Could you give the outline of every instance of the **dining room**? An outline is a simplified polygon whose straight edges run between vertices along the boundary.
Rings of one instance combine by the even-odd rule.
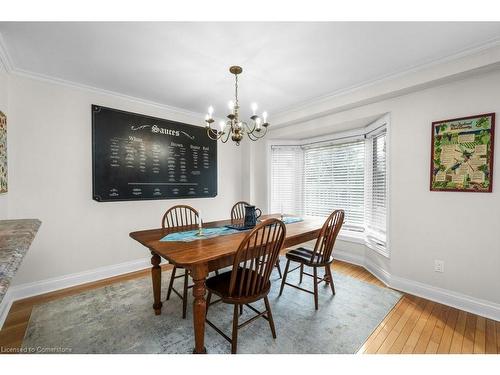
[[[425,21],[419,22],[260,21],[253,19],[245,22],[129,20],[42,21],[2,20],[0,14],[0,354],[96,355],[167,354],[161,358],[187,358],[175,355],[204,354],[245,358],[244,354],[300,358],[303,354],[348,355],[362,359],[372,354],[460,354],[477,354],[498,360],[500,352],[500,251],[497,176],[500,163],[494,163],[495,120],[500,82],[500,22]]]

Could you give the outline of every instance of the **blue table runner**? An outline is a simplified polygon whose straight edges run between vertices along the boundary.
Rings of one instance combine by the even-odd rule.
[[[194,230],[179,232],[170,233],[164,237],[159,241],[163,242],[167,242],[176,241],[188,242],[197,240],[202,239],[212,238],[214,237],[232,234],[240,232],[238,230],[225,227],[216,227],[212,228],[202,228],[202,236],[198,235],[199,231],[198,229]]]
[[[286,224],[290,224],[303,221],[303,218],[299,217],[283,217],[282,221]]]
[[[198,229],[186,231],[178,232],[171,233],[163,237],[159,242],[174,242],[178,241],[183,242],[189,242],[202,239],[214,238],[215,237],[228,235],[243,232],[243,231],[235,229],[228,228],[225,226],[221,227],[202,228],[202,236],[199,235],[199,231]],[[282,221],[286,224],[290,224],[298,222],[303,221],[303,219],[298,217],[284,217]]]

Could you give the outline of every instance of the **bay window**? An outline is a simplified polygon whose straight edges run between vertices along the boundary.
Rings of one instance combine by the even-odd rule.
[[[271,146],[271,185],[270,204],[271,212],[282,212],[299,215],[326,217],[335,209],[343,209],[345,213],[345,221],[341,233],[345,236],[362,237],[367,246],[383,253],[387,253],[386,238],[387,192],[386,133],[385,124],[372,131],[364,131],[355,137],[344,139],[294,145]]]

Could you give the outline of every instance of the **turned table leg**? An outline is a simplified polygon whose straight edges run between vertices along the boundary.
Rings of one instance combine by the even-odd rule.
[[[205,322],[206,312],[206,301],[205,296],[206,290],[205,281],[208,274],[208,268],[207,264],[202,264],[200,265],[193,266],[192,271],[192,277],[194,282],[193,291],[193,295],[194,299],[193,304],[193,316],[195,340],[195,347],[192,353],[199,354],[206,354],[206,349],[204,345]]]
[[[325,277],[324,275],[325,284],[326,286],[331,283],[330,273],[328,272],[328,268],[332,267],[330,266],[332,265],[328,265],[326,266],[325,267]]]
[[[152,266],[153,264],[152,271],[152,280],[154,300],[153,308],[154,308],[155,315],[160,315],[162,306],[161,297],[161,269],[160,265],[161,259],[159,255],[151,251],[152,256],[151,261]]]

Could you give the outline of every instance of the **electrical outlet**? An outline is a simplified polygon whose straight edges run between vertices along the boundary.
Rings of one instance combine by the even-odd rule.
[[[435,260],[434,265],[434,271],[436,272],[443,273],[444,271],[444,261],[442,260]]]

